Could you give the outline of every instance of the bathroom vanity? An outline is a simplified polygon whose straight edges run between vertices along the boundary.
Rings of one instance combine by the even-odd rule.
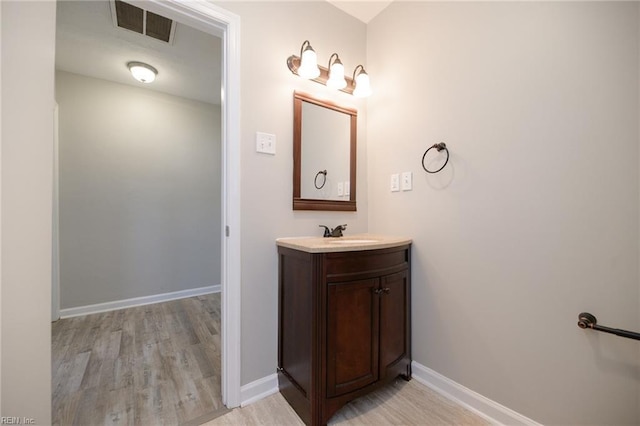
[[[400,377],[409,380],[411,376],[410,285],[410,239],[365,234],[339,238],[285,238],[277,240],[279,263],[279,310],[278,377],[280,392],[307,425],[324,425],[333,414],[348,402]]]

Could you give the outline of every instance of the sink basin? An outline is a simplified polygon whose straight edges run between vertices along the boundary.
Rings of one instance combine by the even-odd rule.
[[[343,240],[331,240],[330,243],[345,244],[349,244],[368,243],[374,243],[378,242],[378,240],[368,239],[347,239]]]

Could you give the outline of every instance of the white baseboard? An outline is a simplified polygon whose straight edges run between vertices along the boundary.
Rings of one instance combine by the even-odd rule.
[[[70,308],[60,309],[60,318],[67,318],[104,312],[145,305],[164,302],[179,299],[207,294],[221,292],[221,285],[210,286],[184,290],[162,294],[146,296],[122,300]]]
[[[262,378],[245,385],[241,386],[240,393],[241,391],[241,406],[243,407],[275,393],[279,391],[277,375],[275,372],[274,374]]]
[[[467,388],[427,367],[426,367],[414,361],[412,363],[412,377],[417,381],[432,389],[447,398],[466,408],[484,418],[493,424],[500,425],[509,425],[540,426],[542,425],[474,391]]]
[[[447,398],[471,411],[487,420],[492,424],[497,425],[524,426],[542,426],[541,424],[471,390],[425,366],[413,361],[412,366],[412,378],[418,382],[432,389]],[[279,391],[277,374],[273,374],[262,378],[241,387],[241,407],[246,406]]]

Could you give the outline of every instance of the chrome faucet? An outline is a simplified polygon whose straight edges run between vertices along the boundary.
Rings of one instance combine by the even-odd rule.
[[[344,225],[339,225],[333,229],[331,229],[328,227],[324,225],[320,225],[318,226],[324,228],[324,233],[323,237],[327,238],[328,237],[342,237],[343,235],[343,231],[345,231],[347,226],[346,224],[342,224]]]

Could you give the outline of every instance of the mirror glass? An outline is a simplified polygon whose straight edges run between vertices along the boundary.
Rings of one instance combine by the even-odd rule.
[[[355,182],[357,110],[345,107],[298,92],[294,92],[294,189],[293,206],[294,210],[333,210],[356,211]]]
[[[309,199],[338,200],[345,200],[345,186],[350,186],[349,166],[350,144],[350,116],[309,102],[302,102],[302,141],[303,139],[301,166],[301,197]],[[351,192],[347,190],[347,195]]]

